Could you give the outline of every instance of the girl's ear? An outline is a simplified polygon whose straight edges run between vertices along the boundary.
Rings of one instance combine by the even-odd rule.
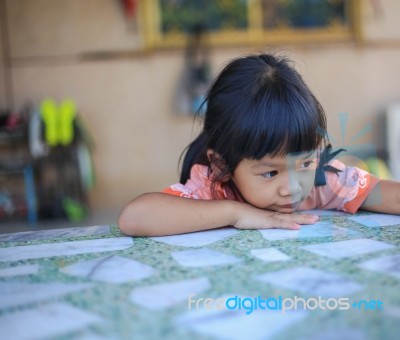
[[[212,149],[208,149],[207,152],[207,157],[209,161],[213,176],[217,177],[221,175],[221,174],[225,172],[226,163],[225,162],[219,154]],[[223,181],[221,182],[226,182],[230,180],[231,176],[228,172],[227,174],[223,175],[219,180]]]

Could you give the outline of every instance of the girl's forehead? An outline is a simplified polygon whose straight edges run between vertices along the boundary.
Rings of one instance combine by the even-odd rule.
[[[265,156],[259,160],[248,160],[250,167],[271,167],[284,166],[292,163],[298,160],[304,159],[308,159],[316,156],[318,150],[314,150],[310,151],[295,153],[291,153],[285,156],[277,156],[273,157],[269,155]]]

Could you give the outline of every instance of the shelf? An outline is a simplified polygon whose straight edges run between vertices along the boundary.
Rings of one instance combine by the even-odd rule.
[[[27,137],[27,135],[25,130],[22,126],[9,131],[4,128],[0,128],[0,145],[10,145],[19,144],[26,141]]]
[[[7,128],[0,128],[0,221],[8,220],[17,217],[23,217],[27,218],[29,223],[33,224],[37,221],[35,188],[32,161],[30,156],[26,126],[18,126],[9,131]]]

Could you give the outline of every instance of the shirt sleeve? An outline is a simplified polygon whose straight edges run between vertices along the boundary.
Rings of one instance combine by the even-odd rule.
[[[196,199],[200,199],[201,197],[191,189],[180,183],[176,183],[165,189],[160,192],[176,196],[190,198]]]
[[[335,160],[329,163],[332,166],[341,171],[337,173],[326,171],[326,185],[314,188],[306,202],[307,208],[328,209],[335,209],[344,211],[350,213],[355,213],[361,206],[371,191],[379,181],[379,179],[366,171],[355,167],[346,166],[341,161]]]
[[[167,188],[161,192],[169,194],[176,196],[197,199],[212,199],[211,190],[211,182],[208,176],[208,168],[203,165],[195,164],[191,170],[190,177],[185,184],[178,183],[174,184]]]
[[[226,199],[234,197],[228,193],[223,187],[221,182],[217,182],[214,186],[214,190],[211,189],[212,183],[208,175],[208,170],[207,166],[197,164],[192,167],[191,171],[190,178],[185,184],[177,183],[163,190],[161,192],[176,196],[197,199],[203,199],[207,200],[216,199]]]

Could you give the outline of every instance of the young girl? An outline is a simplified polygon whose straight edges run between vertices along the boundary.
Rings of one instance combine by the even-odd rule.
[[[346,166],[333,158],[339,151],[333,152],[325,137],[326,119],[323,109],[303,80],[287,59],[265,54],[236,58],[224,68],[210,88],[206,98],[206,110],[203,131],[188,147],[183,163],[180,182],[158,193],[146,193],[132,200],[121,212],[118,223],[122,233],[134,236],[157,236],[192,232],[230,225],[240,229],[253,229],[276,228],[299,229],[301,224],[312,224],[319,220],[318,216],[295,213],[300,210],[319,209],[337,209],[352,213],[360,209],[378,212],[400,214],[400,183],[379,179],[360,169]]]

